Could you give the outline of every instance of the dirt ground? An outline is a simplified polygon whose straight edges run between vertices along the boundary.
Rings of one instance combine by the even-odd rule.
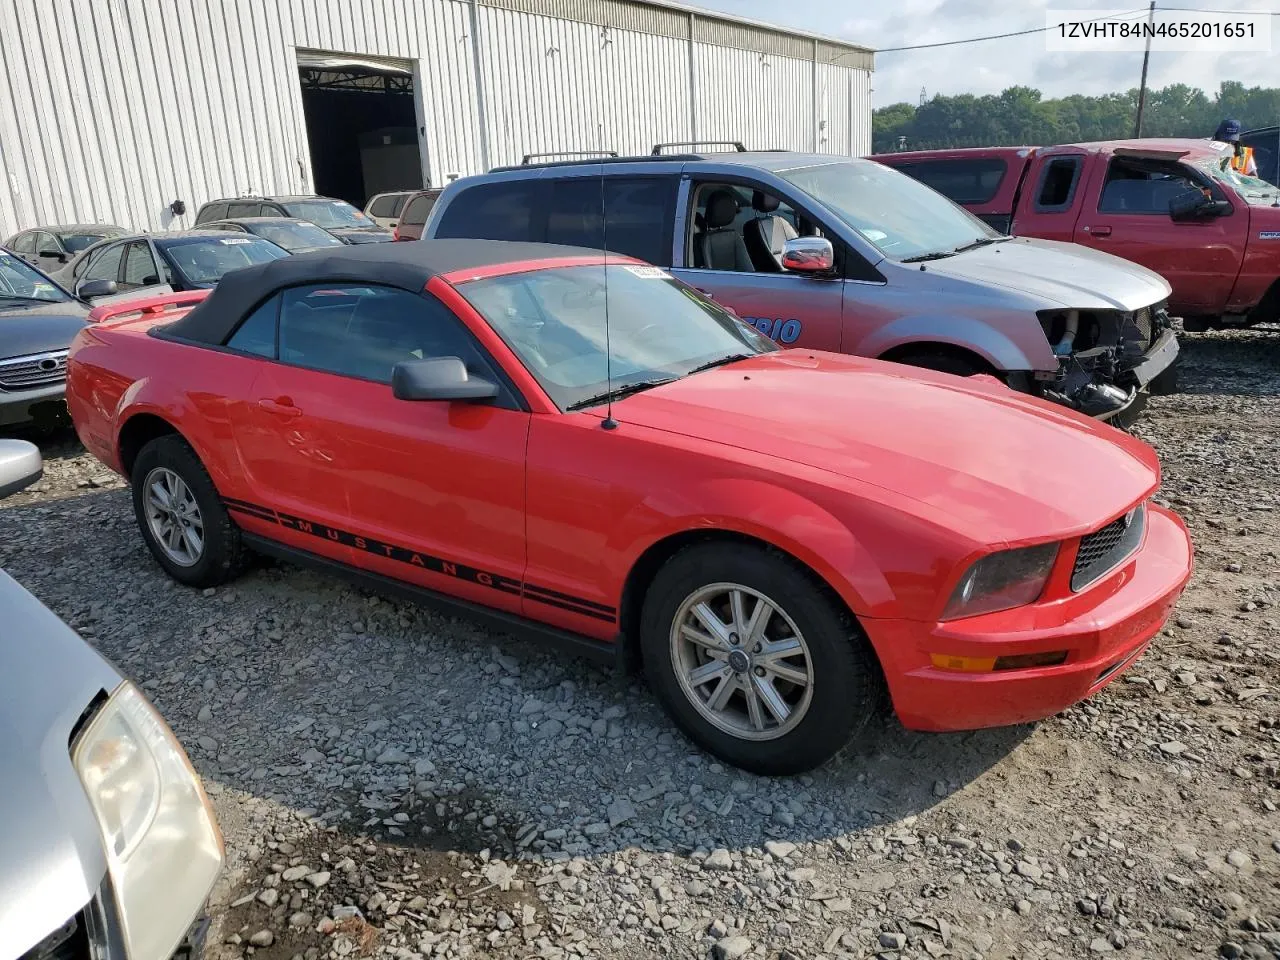
[[[1280,329],[1185,336],[1180,393],[1155,398],[1134,431],[1158,449],[1166,472],[1161,497],[1185,517],[1197,547],[1197,573],[1170,623],[1131,672],[1089,701],[1037,726],[942,736],[906,733],[890,721],[845,756],[810,776],[777,780],[747,776],[717,764],[682,738],[641,686],[574,660],[288,567],[266,564],[233,585],[202,593],[171,585],[148,555],[135,528],[127,489],[66,436],[46,442],[46,481],[0,507],[0,564],[144,686],[185,743],[214,798],[228,846],[228,866],[211,903],[214,960],[316,960],[327,957],[885,958],[1280,957]]]

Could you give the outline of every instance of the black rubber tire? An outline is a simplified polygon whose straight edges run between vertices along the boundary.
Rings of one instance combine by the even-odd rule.
[[[170,577],[186,585],[203,588],[218,586],[238,576],[247,567],[250,556],[242,541],[239,529],[231,518],[198,456],[182,437],[171,434],[156,438],[145,445],[135,458],[131,478],[135,516],[144,541],[157,561]],[[196,499],[204,526],[204,551],[198,562],[190,567],[181,566],[169,559],[150,531],[143,507],[144,481],[149,472],[156,467],[164,467],[176,473],[189,487]]]
[[[813,769],[830,760],[884,710],[883,680],[878,661],[854,619],[810,572],[789,557],[767,548],[731,543],[713,542],[687,547],[668,560],[655,577],[646,594],[641,613],[640,644],[646,679],[671,718],[700,748],[736,767],[761,775],[793,775]],[[815,686],[807,714],[793,731],[772,741],[746,741],[719,729],[703,719],[680,688],[670,656],[669,635],[672,622],[683,601],[701,586],[722,581],[742,584],[774,598],[786,598],[786,611],[804,636],[813,662]]]
[[[893,357],[895,362],[964,377],[992,372],[988,366],[978,361],[970,359],[962,355],[943,350],[931,349],[920,349],[905,352]]]

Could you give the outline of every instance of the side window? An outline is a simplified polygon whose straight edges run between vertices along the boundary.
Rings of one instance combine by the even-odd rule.
[[[251,217],[265,214],[260,213],[263,205],[257,202],[233,202],[228,204],[226,217]]]
[[[520,241],[539,239],[532,236],[534,192],[533,186],[529,181],[482,184],[471,187],[459,193],[445,211],[435,235],[439,238],[469,238]]]
[[[28,232],[18,235],[13,242],[12,249],[16,252],[23,254],[30,254],[34,252],[35,246],[35,233]]]
[[[210,221],[224,219],[227,215],[227,204],[224,202],[216,202],[207,204],[201,208],[196,221],[197,224],[205,223]]]
[[[268,358],[274,358],[276,354],[277,322],[282,296],[277,295],[270,298],[258,307],[245,318],[226,342],[226,346],[235,350]]]
[[[611,177],[606,179],[602,195],[600,178],[577,178],[558,181],[553,184],[546,231],[547,242],[601,249],[607,243],[608,250],[634,257],[662,266],[670,266],[671,237],[677,181],[671,178],[633,178]],[[602,199],[605,207],[604,230],[601,215]]]
[[[130,289],[159,284],[160,281],[154,258],[148,244],[144,241],[136,241],[127,245],[124,257],[124,276],[121,286]]]
[[[87,280],[107,280],[118,281],[120,277],[120,270],[125,244],[117,244],[95,254],[82,279]]]
[[[471,373],[496,380],[494,369],[454,314],[435,298],[390,287],[343,284],[297,286],[281,293],[278,350],[281,362],[357,378],[389,384],[395,364],[404,361],[449,356],[461,357]]]
[[[1169,215],[1169,200],[1189,190],[1210,190],[1174,164],[1116,158],[1110,161],[1098,208],[1100,212],[1146,215]]]
[[[399,217],[405,205],[411,194],[407,193],[393,194],[391,211],[387,216],[394,217]],[[435,199],[439,194],[438,190],[433,195],[433,204]]]
[[[734,184],[718,183],[698,184],[695,194],[686,260],[698,269],[738,272],[782,272],[781,255],[786,240],[806,235],[821,235],[819,231],[787,203],[765,191]]]
[[[369,215],[373,217],[388,218],[395,216],[393,212],[396,201],[396,195],[390,194],[386,194],[376,197],[369,207]]]
[[[39,232],[34,235],[34,251],[38,256],[48,253],[55,254],[61,252],[61,246],[51,233]]]
[[[957,203],[964,204],[980,204],[989,202],[994,198],[1007,171],[1007,165],[1004,160],[996,158],[962,158],[958,159],[919,161],[888,165],[923,183]]]
[[[1066,156],[1052,158],[1044,167],[1042,171],[1034,205],[1035,210],[1039,212],[1060,212],[1070,209],[1083,165],[1081,156]]]
[[[434,205],[437,195],[427,194],[416,195],[404,208],[399,223],[404,226],[420,226],[425,224]]]

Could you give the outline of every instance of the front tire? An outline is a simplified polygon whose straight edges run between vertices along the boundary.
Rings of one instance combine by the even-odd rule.
[[[925,348],[904,352],[892,358],[895,362],[963,377],[992,372],[990,368],[979,361],[958,353],[945,350]]]
[[[791,775],[817,767],[835,755],[880,711],[882,682],[874,656],[850,614],[798,563],[767,548],[723,543],[710,543],[689,547],[672,557],[659,571],[645,597],[641,620],[640,646],[649,683],[674,721],[700,747],[739,768],[762,775]]]
[[[135,458],[131,478],[135,514],[142,536],[155,559],[173,579],[190,586],[206,588],[220,585],[241,573],[247,562],[247,551],[204,466],[190,446],[178,435],[166,435],[148,442]]]

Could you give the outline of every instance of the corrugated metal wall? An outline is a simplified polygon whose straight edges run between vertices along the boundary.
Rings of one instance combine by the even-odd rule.
[[[152,229],[185,228],[203,201],[236,194],[306,192],[313,188],[295,54],[297,48],[403,59],[414,70],[427,177],[433,185],[535,152],[592,149],[647,153],[654,141],[733,138],[749,145],[858,154],[870,150],[870,55],[799,37],[625,0],[317,0],[0,0],[0,238],[36,224],[99,220]],[[174,219],[167,207],[175,199],[186,201],[188,215]],[[837,54],[853,66],[831,65]]]

